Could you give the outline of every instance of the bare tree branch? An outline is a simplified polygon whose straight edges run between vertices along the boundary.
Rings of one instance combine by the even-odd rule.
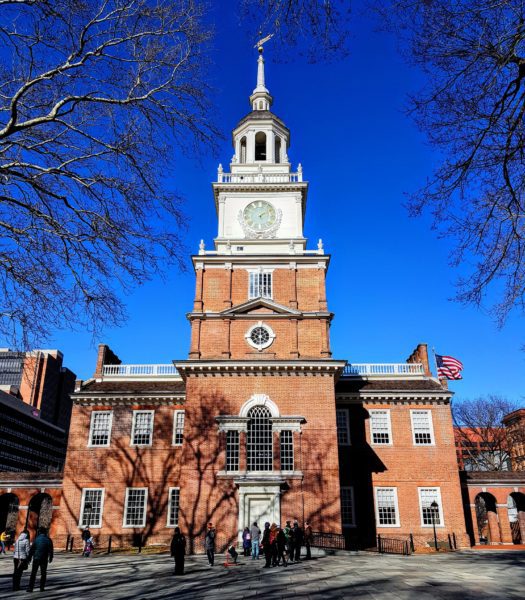
[[[250,35],[255,42],[261,32],[275,34],[278,42],[272,51],[272,55],[285,60],[292,46],[296,55],[305,55],[310,62],[319,62],[343,57],[348,53],[348,47],[350,4],[349,0],[241,0],[243,21],[249,29]]]
[[[389,27],[399,34],[407,60],[421,68],[427,78],[426,87],[411,98],[411,112],[419,126],[443,157],[443,161],[427,184],[411,200],[411,213],[417,215],[425,208],[429,208],[442,235],[454,237],[456,245],[450,260],[454,266],[466,265],[469,274],[458,282],[457,300],[466,303],[490,305],[498,323],[502,325],[512,309],[525,310],[525,164],[524,160],[525,142],[523,119],[525,112],[525,3],[521,0],[453,0],[449,2],[402,0],[387,0],[383,3],[383,14]]]
[[[467,470],[484,471],[495,471],[508,470],[511,453],[511,445],[507,431],[502,422],[504,416],[517,409],[517,405],[503,397],[492,395],[471,400],[455,401],[452,406],[453,417],[455,428],[456,444],[460,447],[464,465]]]
[[[95,332],[108,325],[120,324],[126,315],[120,294],[173,264],[183,267],[180,229],[184,224],[180,199],[166,184],[166,174],[172,170],[175,145],[188,152],[203,144],[212,145],[218,134],[211,121],[207,99],[205,46],[211,35],[203,25],[203,6],[195,0],[72,0],[2,1],[0,84],[0,336],[17,347],[44,341],[54,328],[82,326]]]

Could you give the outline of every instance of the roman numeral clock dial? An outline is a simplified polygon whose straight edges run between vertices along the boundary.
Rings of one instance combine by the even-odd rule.
[[[251,203],[246,206],[243,212],[243,219],[246,225],[253,230],[258,232],[262,232],[271,228],[276,223],[277,217],[275,208],[269,203],[265,201],[259,200]]]

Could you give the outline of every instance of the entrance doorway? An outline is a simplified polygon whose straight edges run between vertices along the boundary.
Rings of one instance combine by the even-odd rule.
[[[265,522],[280,524],[280,485],[275,485],[247,484],[243,483],[239,485],[239,506],[238,539],[242,542],[242,533],[245,527],[250,527],[254,521],[263,531]]]

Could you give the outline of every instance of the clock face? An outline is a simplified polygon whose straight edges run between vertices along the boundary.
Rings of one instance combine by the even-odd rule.
[[[275,209],[269,202],[258,200],[247,205],[243,212],[243,218],[245,223],[252,229],[256,231],[263,231],[275,224],[277,218]]]

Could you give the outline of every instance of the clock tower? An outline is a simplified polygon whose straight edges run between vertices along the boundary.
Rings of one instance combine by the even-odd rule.
[[[346,362],[331,359],[329,332],[332,316],[327,307],[325,279],[330,257],[325,252],[321,241],[309,250],[303,232],[308,187],[300,164],[293,172],[288,156],[290,133],[284,122],[271,111],[273,99],[266,86],[262,50],[259,46],[257,84],[249,100],[251,110],[235,127],[232,137],[234,152],[228,173],[220,164],[213,190],[219,228],[213,250],[208,250],[202,240],[197,255],[192,257],[196,275],[196,292],[192,311],[187,315],[192,329],[189,359],[175,364],[186,383],[186,452],[181,468],[181,520],[190,537],[199,538],[211,520],[217,527],[219,539],[232,540],[254,521],[284,523],[295,518],[310,521],[317,531],[341,532],[335,384]]]

